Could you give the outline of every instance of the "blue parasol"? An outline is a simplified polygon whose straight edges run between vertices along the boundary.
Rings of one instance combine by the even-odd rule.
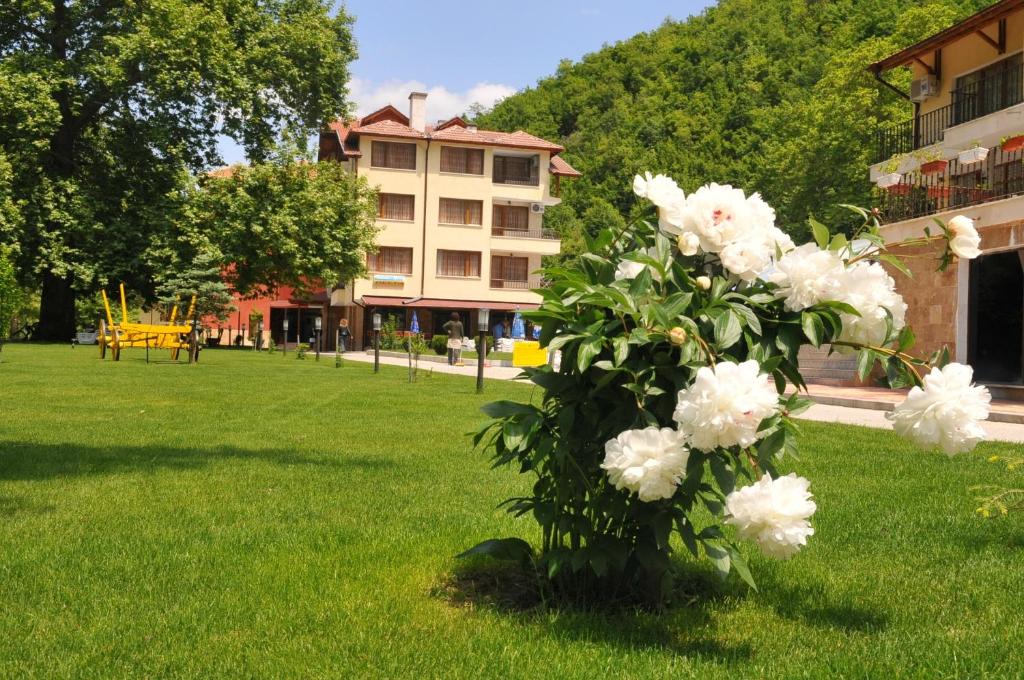
[[[420,334],[420,326],[418,320],[417,312],[414,310],[412,314],[412,318],[411,322],[410,331],[414,334]]]
[[[525,339],[525,327],[519,311],[516,311],[513,321],[511,331],[511,337],[514,339]]]

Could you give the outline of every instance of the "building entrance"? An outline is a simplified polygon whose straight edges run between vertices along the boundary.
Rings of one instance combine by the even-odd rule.
[[[968,318],[969,322],[968,353],[969,362],[974,368],[976,381],[989,383],[1016,384],[1024,383],[1024,286],[1024,249],[981,256],[970,262]]]

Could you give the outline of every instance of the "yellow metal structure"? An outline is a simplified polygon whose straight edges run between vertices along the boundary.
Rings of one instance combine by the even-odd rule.
[[[99,336],[100,354],[103,359],[109,346],[113,361],[119,361],[121,349],[127,348],[164,349],[170,351],[172,360],[177,360],[182,349],[187,350],[190,363],[196,359],[197,341],[192,325],[176,323],[178,311],[177,304],[173,307],[168,324],[145,324],[129,322],[124,285],[120,284],[121,319],[119,323],[114,322],[109,301],[105,291],[101,291],[106,315],[106,319],[102,321]],[[194,316],[196,299],[193,294],[188,311],[184,318],[186,321]]]
[[[514,367],[536,367],[546,364],[548,359],[547,350],[540,348],[540,343],[535,341],[516,341],[513,346],[512,361]]]

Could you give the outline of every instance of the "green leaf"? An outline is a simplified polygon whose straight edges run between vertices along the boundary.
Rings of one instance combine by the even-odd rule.
[[[732,492],[735,486],[735,473],[720,455],[714,455],[710,461],[710,466],[714,477],[720,489],[725,496]]]
[[[504,400],[487,403],[481,407],[481,411],[492,418],[504,418],[515,415],[533,414],[537,412],[534,406],[511,401]]]
[[[815,218],[810,217],[807,222],[811,227],[814,239],[819,248],[823,249],[823,250],[828,248],[830,236],[828,228],[819,222]]]
[[[582,341],[578,349],[577,358],[577,366],[580,373],[585,372],[593,360],[601,352],[602,338],[594,336]]]
[[[486,540],[467,550],[457,555],[459,559],[476,555],[487,556],[498,560],[525,563],[531,561],[533,554],[533,548],[522,539],[511,537],[512,538],[494,539]]]
[[[738,316],[730,309],[719,315],[714,324],[714,329],[716,341],[719,346],[724,349],[733,346],[740,338],[742,334],[742,327]]]
[[[910,278],[913,278],[913,274],[903,261],[897,256],[890,254],[883,254],[878,256],[878,259],[892,266],[905,275]]]
[[[705,552],[715,567],[719,574],[723,579],[729,575],[731,560],[729,553],[720,547],[714,545],[710,545],[705,543],[704,548]]]
[[[729,546],[727,550],[732,562],[732,567],[736,570],[739,575],[752,589],[756,591],[757,587],[747,564],[742,556],[735,547]]]
[[[629,346],[628,339],[624,336],[616,336],[612,338],[612,342],[614,353],[614,366],[620,366],[625,361],[629,353]]]
[[[875,360],[875,353],[869,349],[863,349],[858,353],[857,364],[857,373],[858,377],[862,382],[867,380],[874,366]]]
[[[814,312],[806,311],[801,313],[801,326],[805,335],[812,345],[816,347],[820,347],[824,333],[824,326],[818,314]]]

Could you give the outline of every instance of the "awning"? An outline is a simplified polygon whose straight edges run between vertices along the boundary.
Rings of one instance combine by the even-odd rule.
[[[514,302],[476,301],[424,298],[403,298],[379,296],[363,296],[360,303],[366,307],[399,307],[422,308],[461,309],[472,309],[487,308],[493,311],[535,310],[540,306],[536,303]]]

